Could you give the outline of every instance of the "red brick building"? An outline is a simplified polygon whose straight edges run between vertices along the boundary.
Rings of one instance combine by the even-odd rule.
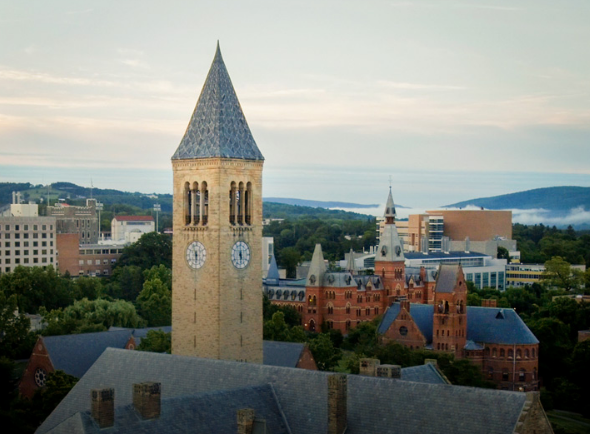
[[[480,367],[487,379],[496,383],[500,389],[511,390],[533,391],[538,390],[538,352],[539,342],[514,310],[491,307],[466,307],[466,290],[463,274],[460,265],[442,265],[437,278],[434,305],[412,304],[406,301],[392,304],[386,313],[378,329],[381,342],[385,343],[395,341],[413,349],[422,348],[452,353],[458,358],[467,358]]]

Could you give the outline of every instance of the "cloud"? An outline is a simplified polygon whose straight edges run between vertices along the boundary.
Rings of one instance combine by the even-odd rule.
[[[582,206],[568,210],[565,215],[556,215],[556,213],[545,209],[529,209],[525,210],[517,209],[513,209],[513,222],[525,224],[538,224],[542,223],[546,225],[564,226],[571,225],[590,224],[590,211],[587,210]]]
[[[405,82],[383,81],[385,80],[376,82],[380,85],[384,87],[396,89],[413,90],[445,91],[446,90],[464,90],[468,88],[461,86],[447,85],[427,84],[409,83]]]

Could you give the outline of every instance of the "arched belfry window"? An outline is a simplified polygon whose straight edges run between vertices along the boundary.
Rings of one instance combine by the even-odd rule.
[[[201,225],[207,225],[208,221],[209,200],[209,196],[208,187],[206,182],[202,182],[200,190],[200,209]]]
[[[183,205],[185,225],[189,225],[191,222],[191,193],[190,186],[189,182],[185,182],[183,192]]]
[[[237,187],[235,182],[231,182],[230,190],[229,195],[230,203],[229,220],[230,224],[235,225],[237,221]]]
[[[196,181],[191,184],[187,181],[184,185],[183,196],[183,202],[185,225],[207,225],[208,203],[208,198],[207,183],[203,182],[200,184]]]
[[[244,183],[240,182],[238,187],[237,206],[237,223],[243,226],[244,222]]]
[[[252,212],[253,208],[252,199],[252,184],[248,181],[246,188],[244,200],[245,204],[245,224],[250,225],[252,224]]]

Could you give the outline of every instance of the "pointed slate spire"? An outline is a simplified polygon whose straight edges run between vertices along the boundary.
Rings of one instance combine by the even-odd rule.
[[[391,186],[389,192],[385,208],[384,216],[386,220],[386,224],[392,224],[394,221],[396,216],[396,212],[392,195]]]
[[[354,258],[354,253],[352,248],[351,247],[349,254],[349,258],[347,263],[346,270],[350,272],[351,274],[355,274],[356,270]]]
[[[222,57],[218,42],[216,52],[206,80],[185,133],[172,159],[193,159],[221,157],[254,160],[265,160],[255,142],[247,123]]]
[[[266,279],[266,283],[269,284],[278,284],[280,279],[279,271],[278,268],[275,257],[276,256],[272,255],[270,264]]]
[[[321,244],[317,243],[315,247],[307,277],[307,286],[321,286],[323,281],[323,277],[327,269],[324,259]]]

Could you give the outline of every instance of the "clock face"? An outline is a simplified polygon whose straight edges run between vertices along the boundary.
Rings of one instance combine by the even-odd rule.
[[[235,267],[239,269],[243,269],[248,265],[250,258],[250,251],[249,247],[246,243],[242,241],[237,241],[232,248],[231,256],[232,262]]]
[[[186,258],[188,263],[191,268],[195,269],[199,269],[204,265],[206,258],[206,250],[204,246],[201,242],[192,242],[188,247],[186,253]]]

